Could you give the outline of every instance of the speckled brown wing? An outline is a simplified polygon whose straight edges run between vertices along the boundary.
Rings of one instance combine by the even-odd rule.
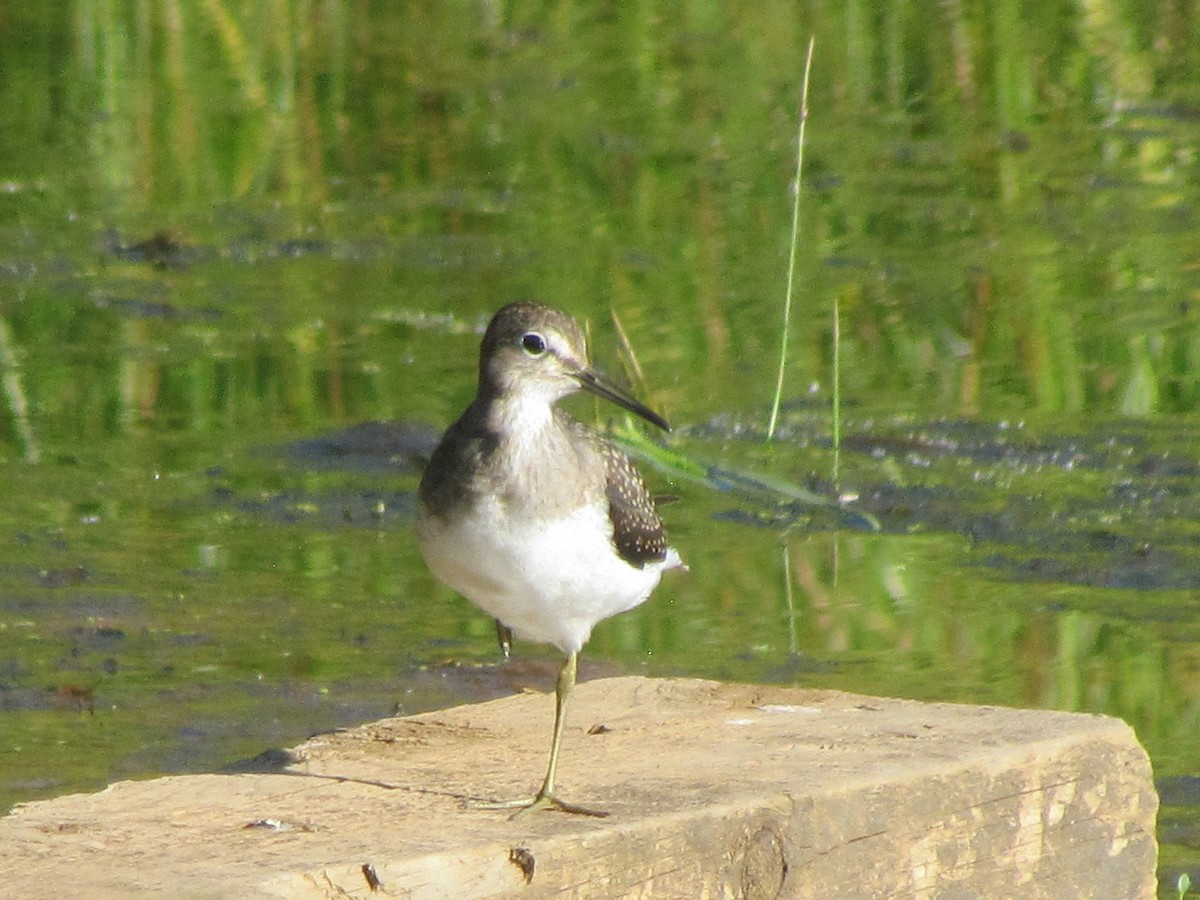
[[[609,516],[613,526],[613,544],[619,556],[632,565],[641,567],[648,563],[665,559],[668,545],[665,532],[651,495],[641,477],[628,458],[614,446],[605,441],[600,446],[605,466],[607,499],[609,504]]]

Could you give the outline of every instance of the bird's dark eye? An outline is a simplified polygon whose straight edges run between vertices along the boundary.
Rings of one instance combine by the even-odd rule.
[[[540,355],[546,350],[546,343],[544,337],[540,334],[535,332],[531,332],[524,335],[521,340],[521,344],[524,350],[530,355],[535,357]]]

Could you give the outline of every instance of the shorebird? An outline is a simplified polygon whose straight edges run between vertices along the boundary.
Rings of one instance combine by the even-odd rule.
[[[555,715],[549,761],[542,786],[534,796],[510,801],[472,803],[475,807],[517,809],[517,813],[549,808],[589,815],[607,814],[566,803],[555,794],[555,780],[567,709],[576,682],[578,655],[598,622],[644,603],[666,570],[686,567],[668,543],[651,495],[630,460],[608,440],[558,409],[556,401],[580,389],[602,396],[667,431],[668,422],[589,366],[584,334],[573,318],[554,308],[528,301],[503,306],[493,317],[481,342],[477,396],[442,437],[421,479],[416,528],[421,551],[434,575],[495,618],[503,647],[506,635],[554,645],[567,656],[557,677]]]

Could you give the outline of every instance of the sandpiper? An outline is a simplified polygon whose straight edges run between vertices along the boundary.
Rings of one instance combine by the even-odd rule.
[[[432,456],[420,484],[417,529],[421,551],[434,574],[497,620],[498,633],[554,645],[567,656],[557,678],[555,718],[548,766],[541,789],[532,798],[472,805],[526,811],[548,808],[590,815],[607,814],[562,802],[555,794],[555,775],[568,703],[576,681],[578,654],[598,622],[643,603],[657,585],[664,570],[685,567],[676,551],[669,546],[651,495],[630,460],[610,442],[557,408],[555,402],[581,388],[615,403],[665,430],[667,422],[589,366],[584,334],[571,316],[545,305],[521,301],[503,307],[493,316],[481,343],[477,395],[447,431]]]

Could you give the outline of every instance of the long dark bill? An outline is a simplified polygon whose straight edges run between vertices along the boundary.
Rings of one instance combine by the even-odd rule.
[[[587,368],[573,374],[582,387],[589,392],[608,400],[666,431],[672,430],[666,420],[654,412],[594,369]]]

